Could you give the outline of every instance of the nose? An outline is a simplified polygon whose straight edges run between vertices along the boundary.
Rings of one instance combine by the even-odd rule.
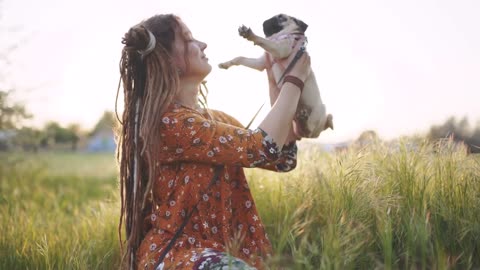
[[[207,48],[207,44],[203,42],[199,41],[200,47],[202,51],[206,49]]]

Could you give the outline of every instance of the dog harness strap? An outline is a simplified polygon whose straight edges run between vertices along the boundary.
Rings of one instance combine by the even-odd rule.
[[[173,247],[177,239],[179,238],[191,217],[193,213],[197,210],[198,210],[197,207],[200,201],[200,199],[193,207],[189,213],[188,213],[180,226],[180,227],[176,232],[172,239],[169,242],[167,246],[159,258],[153,269],[157,269],[158,266],[162,263],[165,258],[167,254]],[[223,166],[219,165],[215,167],[215,168],[213,177],[209,184],[205,190],[206,193],[210,188],[218,179],[222,170],[223,170]]]
[[[261,110],[265,104],[265,102],[264,102],[257,111],[246,127],[246,129],[249,129],[254,120],[257,116],[258,114]]]
[[[300,91],[303,91],[304,84],[301,80],[296,77],[288,75],[286,77],[286,75],[293,67],[305,51],[306,50],[305,46],[305,42],[307,42],[306,38],[305,37],[305,41],[290,63],[287,67],[277,83],[278,88],[281,83],[283,79],[283,83],[287,82],[287,78],[287,77],[291,77],[288,81],[294,84],[300,88]],[[278,64],[280,63],[276,63],[275,59],[271,59],[269,54],[268,53],[266,58],[267,62],[267,65],[270,69],[274,63]],[[248,129],[263,107],[265,103],[263,103],[246,127]],[[300,36],[304,36],[304,34],[302,33],[293,33],[293,35]],[[294,80],[295,82],[291,81]],[[284,38],[283,35],[282,38]]]
[[[287,67],[282,75],[278,81],[277,84],[280,85],[285,76],[293,67],[305,51],[306,49],[304,45],[302,45],[298,51],[297,50],[296,54],[290,63]]]

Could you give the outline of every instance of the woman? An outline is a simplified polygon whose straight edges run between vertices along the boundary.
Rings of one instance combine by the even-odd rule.
[[[271,255],[271,247],[248,187],[242,167],[257,167],[278,171],[288,171],[295,167],[297,150],[292,129],[292,120],[310,64],[310,57],[305,53],[290,72],[279,93],[273,93],[275,102],[267,116],[255,130],[246,129],[232,117],[224,113],[199,107],[198,101],[201,84],[212,69],[205,54],[206,44],[195,39],[188,28],[178,16],[169,14],[154,16],[131,28],[123,40],[124,46],[120,67],[124,91],[125,102],[119,148],[122,207],[120,226],[126,225],[126,247],[122,266],[132,269],[221,269],[221,265],[230,265],[232,269],[260,269],[265,267],[265,259]]]

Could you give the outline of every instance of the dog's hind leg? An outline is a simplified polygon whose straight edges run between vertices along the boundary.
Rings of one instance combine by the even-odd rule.
[[[328,127],[329,128],[333,130],[334,129],[333,120],[333,116],[330,114],[327,115],[327,120],[324,127],[325,131]]]

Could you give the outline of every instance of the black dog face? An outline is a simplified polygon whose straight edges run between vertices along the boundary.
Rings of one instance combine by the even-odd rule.
[[[305,32],[308,27],[308,25],[302,21],[294,17],[286,15],[287,14],[278,14],[267,20],[263,22],[263,30],[266,37],[269,37],[281,31],[291,24],[294,24],[297,28],[297,30],[303,33]]]

